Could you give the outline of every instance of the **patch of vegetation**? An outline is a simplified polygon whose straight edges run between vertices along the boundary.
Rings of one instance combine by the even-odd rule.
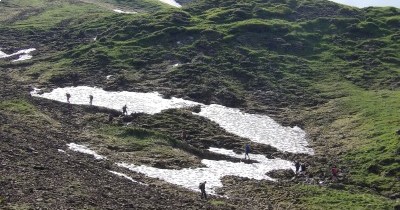
[[[212,201],[208,201],[214,206],[223,206],[227,204],[224,202],[225,201],[220,200],[210,200]]]
[[[5,101],[1,101],[0,103],[0,109],[11,113],[25,115],[35,115],[37,111],[36,107],[24,100],[7,100]]]
[[[53,27],[58,26],[64,26],[64,28],[66,24],[73,24],[74,21],[80,22],[83,19],[95,19],[101,16],[110,15],[112,11],[100,8],[93,7],[93,5],[82,3],[77,3],[73,4],[56,1],[47,5],[46,9],[36,15],[30,16],[26,20],[17,21],[14,25],[15,27],[36,28],[44,29]],[[75,18],[79,16],[79,19]]]
[[[134,150],[141,150],[152,147],[157,145],[168,146],[173,146],[176,142],[175,140],[168,137],[157,132],[148,129],[131,127],[128,128],[113,126],[106,127],[100,128],[99,132],[109,137],[112,144],[117,145],[128,147]]]
[[[338,207],[342,208],[351,209],[390,209],[394,207],[394,202],[386,198],[365,193],[360,193],[352,191],[339,190],[328,188],[316,186],[308,185],[297,185],[291,189],[298,192],[300,196],[300,206],[307,209],[337,209]]]
[[[172,6],[169,5],[157,0],[102,0],[101,2],[109,3],[109,4],[118,6],[119,7],[123,8],[127,8],[141,12],[145,11],[154,12],[163,9],[171,8]]]
[[[399,129],[400,119],[400,105],[398,102],[400,99],[400,95],[399,91],[356,91],[352,96],[344,100],[344,109],[358,113],[349,117],[357,119],[359,125],[356,130],[359,134],[359,138],[353,140],[351,144],[359,145],[352,151],[345,155],[347,161],[351,162],[353,174],[352,178],[355,182],[371,186],[388,194],[392,194],[400,190],[400,185],[397,179],[400,175],[400,159],[398,155],[400,150],[400,136],[396,133]]]

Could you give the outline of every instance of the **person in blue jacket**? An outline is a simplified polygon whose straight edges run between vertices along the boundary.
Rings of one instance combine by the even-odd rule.
[[[248,144],[246,144],[245,149],[245,158],[246,160],[246,155],[249,160],[250,160],[249,154],[250,152],[250,145]]]

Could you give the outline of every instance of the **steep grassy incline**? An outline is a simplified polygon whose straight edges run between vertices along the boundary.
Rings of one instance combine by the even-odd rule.
[[[0,59],[0,67],[7,69],[21,69],[16,73],[20,78],[46,85],[56,85],[61,86],[83,84],[99,85],[109,89],[149,91],[157,90],[167,95],[187,97],[200,102],[222,104],[255,112],[267,113],[286,123],[300,125],[306,129],[317,152],[315,166],[325,168],[314,173],[326,172],[331,164],[337,164],[346,171],[345,191],[371,195],[378,194],[398,199],[400,170],[400,134],[400,38],[400,8],[374,8],[356,9],[321,0],[198,0],[180,9],[164,7],[156,12],[127,15],[107,12],[90,4],[72,3],[59,3],[66,6],[50,8],[15,21],[8,21],[0,30],[10,33],[21,32],[26,40],[38,33],[45,33],[63,25],[65,40],[79,38],[80,42],[70,45],[61,41],[57,47],[64,46],[57,52],[45,53],[39,47],[37,56],[33,60],[19,64],[12,64]],[[314,195],[304,195],[302,202],[319,202],[312,199]],[[318,196],[326,191],[310,187]],[[106,75],[113,75],[113,79],[105,81]],[[384,205],[377,208],[389,205],[383,197]],[[43,47],[48,42],[39,41]],[[77,15],[72,15],[69,11],[76,11]],[[5,40],[7,35],[0,35]],[[344,195],[340,192],[332,194]]]

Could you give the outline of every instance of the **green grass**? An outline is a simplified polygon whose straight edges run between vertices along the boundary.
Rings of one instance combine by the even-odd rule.
[[[300,199],[300,206],[306,209],[361,209],[393,209],[395,202],[386,198],[374,195],[363,193],[332,189],[323,187],[302,185],[297,185],[291,188],[300,194],[299,201]]]
[[[147,11],[154,12],[163,9],[171,8],[172,6],[163,3],[157,0],[104,0],[102,1],[110,4],[115,5],[118,7],[127,8],[139,11],[140,12]]]
[[[5,112],[5,113],[13,115],[13,117],[19,118],[21,120],[28,121],[32,121],[36,122],[39,126],[45,126],[50,125],[59,126],[59,122],[56,121],[47,115],[41,112],[33,105],[31,103],[24,99],[16,99],[12,100],[5,100],[0,102],[0,110]],[[10,126],[9,124],[5,124],[4,126]]]
[[[223,201],[219,200],[210,200],[212,201],[208,201],[212,204],[210,205],[217,206],[222,206],[227,204]]]
[[[116,145],[128,147],[133,150],[141,150],[152,147],[158,145],[165,146],[169,146],[173,145],[175,141],[171,139],[166,136],[154,131],[146,129],[133,127],[131,128],[123,128],[115,126],[110,126],[106,127],[101,127],[98,132],[109,137],[109,141],[112,145]]]
[[[16,114],[29,115],[34,115],[38,112],[37,111],[36,107],[24,100],[6,100],[0,102],[0,108],[5,111]]]
[[[109,15],[113,12],[102,8],[98,8],[90,4],[85,4],[81,3],[73,4],[57,2],[49,5],[46,10],[36,15],[28,17],[28,19],[19,21],[14,24],[14,27],[21,28],[36,28],[45,29],[53,27],[58,25],[62,23],[62,21],[79,21],[79,19],[94,19],[102,16]]]
[[[344,99],[344,109],[357,112],[357,115],[350,116],[357,119],[360,126],[356,129],[360,136],[357,140],[350,143],[357,145],[352,151],[345,155],[346,159],[353,162],[353,169],[355,173],[352,178],[357,182],[364,183],[371,186],[375,186],[381,190],[395,192],[400,190],[400,185],[396,180],[400,175],[400,161],[398,154],[400,147],[399,141],[400,136],[395,133],[399,130],[400,118],[400,91],[394,91],[383,90],[379,91],[355,91],[351,97]]]

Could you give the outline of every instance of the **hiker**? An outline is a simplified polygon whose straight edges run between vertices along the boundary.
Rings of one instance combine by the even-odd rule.
[[[122,107],[123,115],[127,115],[127,106],[125,105]]]
[[[70,103],[70,99],[71,95],[68,93],[66,93],[67,101],[69,103]]]
[[[298,174],[300,167],[300,162],[298,161],[295,162],[296,174]]]
[[[89,95],[90,103],[89,101],[90,105],[92,105],[93,99],[93,95]]]
[[[202,200],[204,196],[205,199],[207,199],[207,195],[205,189],[205,187],[206,181],[203,182],[199,184],[199,188],[201,191],[201,198]]]
[[[300,165],[301,171],[304,175],[305,174],[307,169],[306,166],[307,168],[306,163],[303,163]]]
[[[182,141],[186,141],[187,137],[187,134],[185,130],[182,130],[181,137]]]
[[[334,165],[331,169],[332,176],[332,180],[337,180],[338,178],[339,169],[335,166],[337,165]]]
[[[245,149],[245,161],[246,159],[246,155],[250,161],[249,152],[250,154],[250,145],[248,144],[246,144]]]

